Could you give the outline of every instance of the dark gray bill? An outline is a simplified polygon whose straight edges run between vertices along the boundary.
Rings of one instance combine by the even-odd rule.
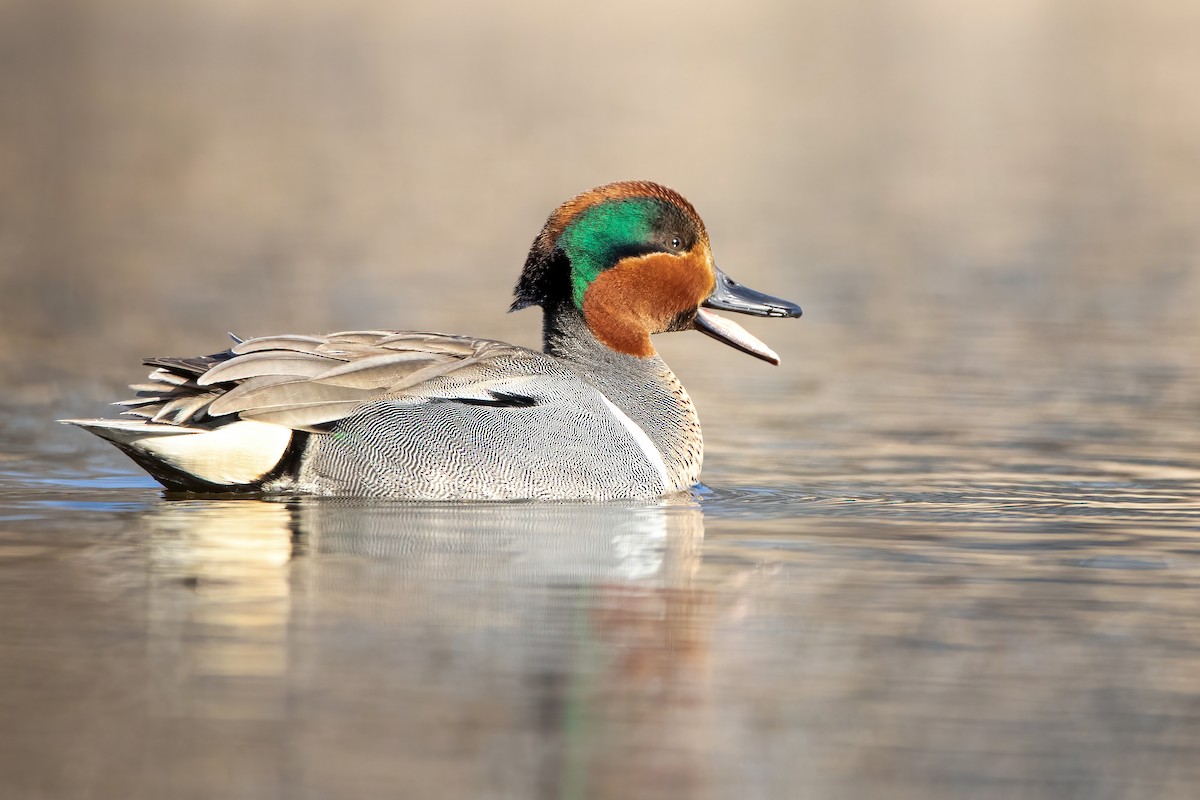
[[[778,317],[800,317],[802,312],[798,305],[753,290],[736,283],[720,270],[716,268],[717,284],[712,295],[701,304],[705,307],[759,316]],[[746,353],[776,365],[780,363],[779,357],[774,351],[735,322],[700,308],[692,325],[695,329]]]
[[[719,268],[714,268],[716,273],[716,288],[710,297],[702,305],[709,308],[758,316],[775,317],[801,317],[802,311],[798,305],[754,290],[736,283]]]

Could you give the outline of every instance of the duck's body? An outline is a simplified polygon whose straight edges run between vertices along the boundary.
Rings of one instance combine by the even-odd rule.
[[[685,199],[657,184],[630,182],[601,187],[566,203],[549,219],[528,258],[513,308],[534,304],[544,307],[544,353],[495,341],[431,333],[375,331],[249,339],[218,355],[187,359],[147,359],[156,369],[129,402],[125,420],[69,420],[116,444],[169,489],[205,492],[256,491],[378,496],[418,500],[475,499],[489,500],[650,498],[685,490],[699,479],[703,448],[697,413],[683,386],[650,345],[650,333],[694,327],[764,359],[777,360],[771,351],[736,325],[699,309],[700,304],[769,316],[799,316],[799,307],[737,287],[713,266],[703,225]]]
[[[607,362],[598,366],[498,342],[442,334],[372,331],[313,336],[251,339],[234,346],[227,357],[161,361],[136,410],[161,422],[79,421],[123,449],[171,490],[226,492],[231,485],[247,490],[400,497],[414,500],[654,497],[688,488],[699,476],[701,447],[699,423],[690,399],[662,360],[596,353]],[[239,421],[207,430],[199,426],[209,414]],[[598,368],[604,371],[607,392],[589,380]],[[222,437],[215,448],[204,440]]]

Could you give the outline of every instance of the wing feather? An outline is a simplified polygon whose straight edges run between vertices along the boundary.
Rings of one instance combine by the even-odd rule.
[[[328,344],[355,344],[376,345],[379,340],[400,333],[396,331],[344,331],[326,335],[322,337]]]
[[[342,401],[344,402],[300,405],[266,410],[256,410],[242,414],[242,418],[275,424],[295,429],[316,432],[324,432],[316,426],[338,421],[349,416],[363,404],[359,401]]]
[[[176,374],[160,368],[151,373],[147,378],[154,384],[167,384],[177,386],[185,385],[193,380],[193,376]],[[155,389],[160,390],[162,386],[156,386]]]
[[[395,389],[414,380],[422,380],[422,376],[427,374],[432,377],[438,368],[447,366],[452,369],[460,363],[461,359],[450,359],[441,354],[418,351],[388,352],[382,355],[374,355],[337,365],[314,377],[314,381],[325,384],[364,389]]]
[[[239,355],[269,350],[286,350],[315,353],[317,348],[325,343],[326,339],[322,337],[298,335],[279,335],[256,338],[242,341],[230,349],[234,354]]]
[[[203,387],[219,383],[236,382],[262,376],[275,375],[285,375],[301,377],[314,377],[328,370],[331,361],[328,357],[302,352],[271,350],[253,352],[237,356],[213,367],[198,378],[196,382]]]
[[[210,356],[146,359],[155,368],[147,382],[131,386],[139,396],[123,402],[125,415],[181,426],[197,424],[210,427],[241,418],[273,423],[299,430],[316,431],[350,415],[366,403],[382,398],[422,400],[430,390],[421,389],[431,381],[453,374],[453,389],[438,382],[437,400],[459,397],[492,401],[488,390],[496,381],[496,372],[488,366],[496,357],[535,357],[532,351],[495,341],[435,333],[403,331],[344,331],[322,336],[294,335],[271,336],[237,341],[230,350]]]
[[[179,396],[168,401],[151,417],[151,421],[158,423],[166,422],[176,424],[181,424],[200,417],[204,408],[217,396],[214,391],[200,394]]]
[[[307,380],[292,380],[263,386],[236,394],[228,393],[216,399],[211,406],[210,413],[217,416],[235,413],[252,413],[256,411],[274,408],[283,408],[300,405],[354,401],[360,403],[370,398],[378,392],[315,383]]]
[[[381,338],[376,344],[376,346],[399,351],[416,351],[433,352],[464,357],[475,355],[483,348],[489,347],[495,343],[466,337],[443,334],[434,334],[405,332]]]

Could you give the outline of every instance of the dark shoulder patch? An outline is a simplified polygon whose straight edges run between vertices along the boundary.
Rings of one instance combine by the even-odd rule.
[[[456,403],[479,406],[517,408],[527,408],[535,406],[539,403],[536,398],[527,395],[498,391],[489,391],[490,398],[460,397],[438,397],[430,398],[430,402],[445,403]]]

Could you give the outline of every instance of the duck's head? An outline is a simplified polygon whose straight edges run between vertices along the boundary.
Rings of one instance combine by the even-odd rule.
[[[629,181],[609,184],[587,191],[561,205],[549,218],[532,246],[516,289],[512,311],[536,304],[548,310],[570,303],[581,312],[595,338],[615,351],[639,358],[654,355],[650,334],[694,328],[745,352],[777,365],[779,356],[741,326],[706,309],[715,309],[769,317],[800,317],[801,307],[738,285],[715,266],[705,227],[692,205],[677,192],[653,182]]]

